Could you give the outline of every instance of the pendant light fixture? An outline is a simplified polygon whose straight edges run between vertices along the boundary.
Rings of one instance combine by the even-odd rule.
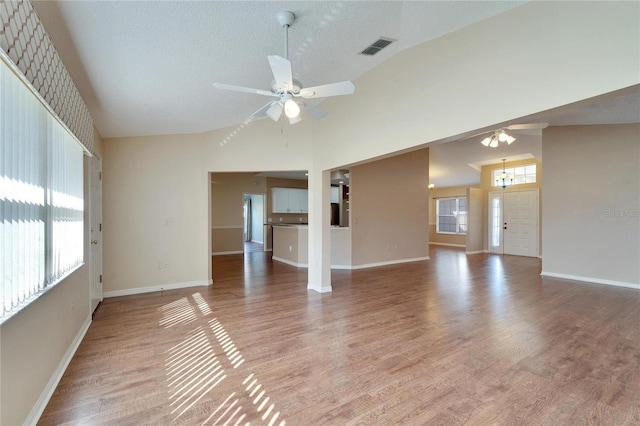
[[[504,190],[508,185],[512,185],[515,177],[511,176],[507,177],[505,165],[506,159],[502,159],[503,165],[503,171],[499,178],[496,179],[496,186],[501,186]],[[509,182],[509,184],[506,183]]]

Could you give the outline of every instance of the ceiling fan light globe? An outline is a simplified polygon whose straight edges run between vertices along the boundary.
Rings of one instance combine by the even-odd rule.
[[[302,121],[302,117],[299,115],[298,115],[294,117],[289,117],[288,120],[289,120],[289,124],[293,125],[294,124],[298,123],[298,122]]]
[[[496,138],[492,138],[491,143],[490,141],[489,147],[494,148],[498,147],[498,139]]]
[[[266,115],[273,120],[277,122],[280,118],[283,111],[283,109],[279,102],[274,102],[271,106],[266,112]]]
[[[506,142],[508,139],[508,135],[503,131],[499,133],[498,137],[498,141],[501,142]]]
[[[284,110],[285,114],[289,119],[297,117],[300,115],[300,108],[299,106],[293,99],[289,98],[284,103]]]
[[[491,138],[489,137],[485,137],[487,138],[484,138],[481,142],[482,145],[486,147],[489,146],[490,142],[491,142]]]
[[[515,141],[516,139],[515,137],[508,135],[508,136],[506,141],[508,145],[509,145]]]

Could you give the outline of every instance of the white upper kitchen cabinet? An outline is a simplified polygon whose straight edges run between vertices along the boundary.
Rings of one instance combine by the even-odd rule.
[[[308,213],[308,190],[304,189],[290,189],[289,196],[289,206],[290,212],[295,213]]]
[[[272,213],[288,213],[289,205],[289,195],[288,188],[272,188]]]
[[[280,188],[274,187],[272,190],[272,213],[308,213],[308,193],[307,189],[289,188]]]

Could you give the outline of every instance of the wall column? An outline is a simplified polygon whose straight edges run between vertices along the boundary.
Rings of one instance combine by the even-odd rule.
[[[330,235],[330,172],[317,169],[310,169],[308,179],[309,213],[308,219],[309,223],[308,234],[308,289],[323,293],[332,291],[331,282],[331,265],[330,252],[331,246]]]

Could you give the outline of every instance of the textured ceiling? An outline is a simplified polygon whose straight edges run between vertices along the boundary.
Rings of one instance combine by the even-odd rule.
[[[295,77],[307,87],[357,78],[399,51],[444,35],[522,4],[518,1],[411,1],[372,2],[354,1],[255,1],[33,1],[34,7],[93,115],[97,129],[103,137],[112,137],[202,132],[241,123],[266,102],[262,96],[221,91],[211,87],[214,82],[268,89],[272,79],[267,60],[269,54],[284,55],[284,31],[276,21],[277,12],[291,10],[298,17],[289,31],[289,50]],[[398,40],[372,58],[357,54],[381,36]]]

